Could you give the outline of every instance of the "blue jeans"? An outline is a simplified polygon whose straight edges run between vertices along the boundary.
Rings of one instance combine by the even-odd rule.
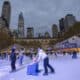
[[[54,72],[54,70],[50,64],[49,63],[49,58],[47,56],[44,60],[44,64],[43,62],[45,72],[43,73],[48,73],[48,68],[50,68],[51,72]]]
[[[20,61],[19,62],[21,66],[23,62],[23,56],[20,56]]]

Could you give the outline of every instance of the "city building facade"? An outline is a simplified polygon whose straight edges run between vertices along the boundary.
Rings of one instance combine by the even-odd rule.
[[[9,1],[4,1],[2,9],[2,12],[1,17],[5,19],[6,25],[6,26],[9,30],[10,23],[11,13],[11,6]]]
[[[45,32],[44,37],[47,38],[51,38],[50,34],[48,33],[50,32]]]
[[[59,20],[59,24],[60,32],[64,32],[65,30],[64,22],[64,18],[62,18]]]
[[[28,27],[27,30],[27,38],[34,38],[34,28],[32,27]]]
[[[74,15],[72,14],[67,14],[65,17],[64,26],[65,24],[65,31],[66,31],[76,23],[76,20]]]
[[[53,24],[52,27],[52,36],[53,38],[57,38],[58,36],[58,28],[56,24]]]
[[[18,23],[18,37],[20,38],[24,38],[24,22],[23,13],[21,12],[19,16]]]

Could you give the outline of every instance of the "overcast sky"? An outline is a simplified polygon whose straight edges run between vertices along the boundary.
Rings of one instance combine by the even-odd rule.
[[[25,27],[34,26],[34,29],[35,27],[37,31],[35,32],[39,32],[38,30],[38,27],[42,26],[41,27],[40,29],[39,27],[40,31],[42,29],[43,31],[46,30],[51,30],[50,27],[51,29],[51,25],[55,23],[56,24],[60,23],[58,22],[60,18],[65,16],[65,15],[69,13],[74,14],[75,17],[76,15],[76,19],[79,20],[80,20],[80,0],[9,0],[11,3],[11,10],[12,8],[11,12],[12,10],[11,15],[11,28],[17,28],[18,22],[18,17],[21,11],[22,12],[23,12],[24,17],[25,21]],[[1,15],[2,7],[4,0],[0,0],[0,13]],[[43,27],[43,29],[41,28]]]

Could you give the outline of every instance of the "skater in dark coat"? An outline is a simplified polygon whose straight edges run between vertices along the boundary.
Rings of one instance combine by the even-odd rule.
[[[10,56],[11,63],[11,67],[12,71],[11,72],[17,71],[16,70],[16,66],[15,65],[16,61],[16,57],[15,48],[13,48]]]
[[[77,53],[78,52],[74,51],[73,52],[72,58],[75,59],[77,58]]]

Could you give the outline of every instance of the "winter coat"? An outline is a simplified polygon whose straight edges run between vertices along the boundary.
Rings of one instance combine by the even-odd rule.
[[[13,51],[10,56],[10,58],[11,62],[15,62],[16,60],[16,55]]]

